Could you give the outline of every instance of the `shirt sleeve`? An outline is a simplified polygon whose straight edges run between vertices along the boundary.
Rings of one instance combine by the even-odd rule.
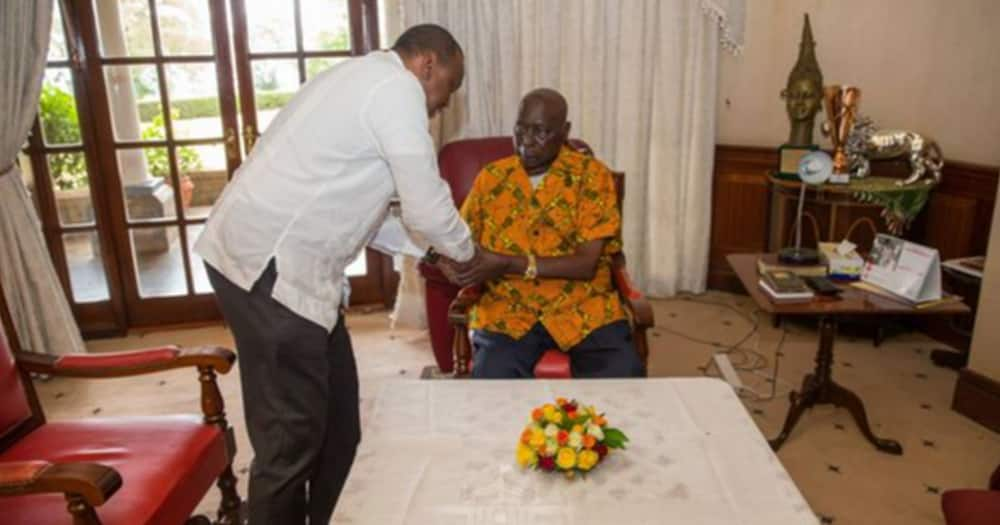
[[[460,216],[469,227],[473,240],[478,241],[481,245],[481,237],[483,233],[483,219],[482,198],[481,188],[484,177],[485,170],[483,170],[477,176],[470,191],[463,204],[460,211]]]
[[[460,218],[447,183],[440,177],[433,141],[428,130],[425,97],[414,79],[400,75],[385,81],[374,89],[361,113],[363,122],[371,134],[381,157],[388,163],[401,205],[401,219],[408,229],[420,235],[426,243],[444,255],[460,262],[468,261],[475,254],[468,227]]]
[[[579,235],[583,242],[587,242],[600,239],[606,239],[615,240],[620,236],[621,220],[617,202],[617,195],[612,174],[609,169],[598,162],[591,160],[591,166],[584,178],[581,196],[578,206],[577,226]]]

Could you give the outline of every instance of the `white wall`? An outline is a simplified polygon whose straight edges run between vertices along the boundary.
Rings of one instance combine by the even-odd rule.
[[[747,0],[747,23],[744,55],[736,57],[724,54],[720,62],[718,143],[776,147],[787,140],[789,126],[779,94],[797,57],[804,11],[810,13],[818,60],[826,84],[852,84],[862,88],[860,112],[870,116],[882,127],[912,129],[936,137],[948,159],[1000,166],[1000,0]],[[816,129],[813,141],[830,146]]]

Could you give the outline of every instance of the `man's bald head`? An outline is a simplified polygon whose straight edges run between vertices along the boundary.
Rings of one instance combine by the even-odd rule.
[[[568,112],[568,105],[566,100],[558,91],[548,88],[539,88],[531,91],[522,98],[520,105],[520,112],[522,112],[529,106],[540,105],[542,110],[551,121],[555,125],[561,126],[566,123]]]
[[[571,125],[567,122],[568,108],[566,100],[559,92],[548,88],[541,88],[530,91],[522,98],[514,131],[515,147],[525,169],[532,175],[544,173],[558,156],[563,144],[567,141]]]

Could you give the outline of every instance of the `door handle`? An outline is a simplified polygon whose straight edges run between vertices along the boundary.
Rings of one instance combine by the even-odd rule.
[[[225,138],[225,145],[227,157],[232,161],[235,161],[239,159],[238,143],[235,130],[231,127],[226,129]]]
[[[255,128],[252,124],[248,124],[244,126],[244,133],[243,137],[244,143],[244,150],[248,155],[257,141],[257,133]]]

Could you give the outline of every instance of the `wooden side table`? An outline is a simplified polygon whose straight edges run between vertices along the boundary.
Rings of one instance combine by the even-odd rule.
[[[956,315],[968,313],[969,309],[964,303],[951,303],[924,309],[919,309],[883,296],[848,286],[842,286],[842,292],[839,297],[817,297],[808,303],[785,304],[774,304],[765,292],[760,289],[756,261],[762,254],[732,254],[726,258],[746,290],[760,309],[773,315],[818,317],[819,321],[819,339],[814,371],[803,379],[801,390],[790,392],[791,405],[780,434],[770,442],[772,449],[776,451],[782,446],[806,409],[819,404],[830,404],[848,409],[863,435],[880,451],[900,456],[904,450],[898,441],[876,437],[871,429],[862,399],[852,391],[836,383],[832,377],[833,351],[839,317],[871,316]]]

